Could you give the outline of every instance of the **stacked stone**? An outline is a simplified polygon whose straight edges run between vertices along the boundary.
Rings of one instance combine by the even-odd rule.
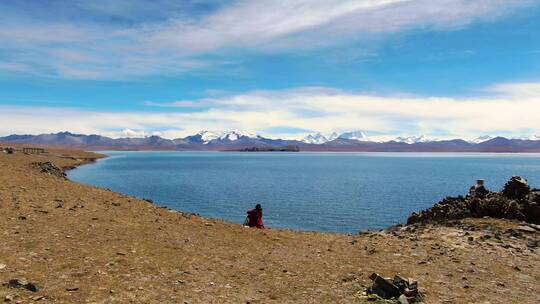
[[[474,195],[470,195],[466,197],[447,197],[432,207],[410,215],[407,221],[408,225],[423,222],[436,222],[460,219],[471,217],[482,217],[487,216],[497,218],[515,219],[532,223],[540,224],[540,190],[531,189],[526,179],[518,176],[513,176],[505,185],[501,193],[488,192],[480,196]]]

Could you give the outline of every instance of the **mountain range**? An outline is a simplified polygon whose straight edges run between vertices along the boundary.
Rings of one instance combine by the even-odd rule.
[[[431,139],[425,136],[398,137],[385,141],[371,139],[360,131],[347,132],[340,134],[334,133],[328,136],[318,133],[311,134],[301,140],[295,140],[273,139],[254,134],[237,131],[218,132],[202,131],[199,133],[181,138],[168,139],[157,136],[152,136],[136,138],[114,138],[98,135],[75,134],[68,132],[62,132],[51,134],[29,135],[11,135],[4,137],[0,137],[0,142],[25,144],[70,147],[91,150],[147,150],[220,151],[253,148],[264,148],[290,146],[296,146],[302,151],[382,152],[540,152],[540,136],[534,136],[523,138],[513,138],[482,136],[472,140],[457,139],[447,140]]]

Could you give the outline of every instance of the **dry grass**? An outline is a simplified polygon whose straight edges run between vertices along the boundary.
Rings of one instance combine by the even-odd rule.
[[[15,278],[25,278],[45,287],[37,293],[0,286],[0,302],[7,295],[19,295],[13,300],[27,303],[185,303],[364,303],[366,299],[354,297],[357,291],[369,285],[368,277],[373,271],[389,277],[398,274],[417,279],[421,290],[425,291],[428,303],[540,303],[540,261],[538,249],[527,249],[527,239],[538,238],[539,233],[516,238],[503,234],[500,241],[494,238],[481,240],[480,236],[516,227],[518,223],[498,220],[471,220],[466,223],[479,228],[475,231],[465,231],[459,227],[430,226],[410,231],[371,233],[353,236],[339,234],[309,233],[270,229],[264,230],[248,229],[225,221],[206,219],[164,209],[133,197],[75,183],[39,172],[30,163],[40,161],[50,161],[64,167],[79,165],[98,155],[84,152],[53,150],[47,155],[0,154],[0,264],[7,266],[0,270],[0,283]],[[63,153],[75,158],[57,157]],[[31,299],[37,296],[44,296],[39,301]],[[79,288],[73,292],[67,288]]]

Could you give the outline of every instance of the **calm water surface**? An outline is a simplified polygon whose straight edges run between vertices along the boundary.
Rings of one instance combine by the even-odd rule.
[[[111,157],[99,161],[95,164],[83,166],[69,172],[69,178],[79,182],[109,188],[115,191],[151,199],[158,203],[178,210],[198,213],[206,217],[222,218],[239,223],[244,221],[245,211],[259,201],[264,207],[265,224],[270,227],[289,228],[307,230],[344,232],[357,232],[362,229],[378,229],[405,221],[410,212],[429,207],[445,196],[464,194],[476,179],[484,178],[488,188],[498,190],[511,175],[525,176],[533,186],[540,187],[540,154],[461,154],[407,153],[234,153],[212,152],[103,152]]]

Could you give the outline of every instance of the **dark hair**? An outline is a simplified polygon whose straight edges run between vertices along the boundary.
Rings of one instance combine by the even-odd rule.
[[[256,204],[255,209],[260,210],[262,210],[262,208],[261,204]]]

